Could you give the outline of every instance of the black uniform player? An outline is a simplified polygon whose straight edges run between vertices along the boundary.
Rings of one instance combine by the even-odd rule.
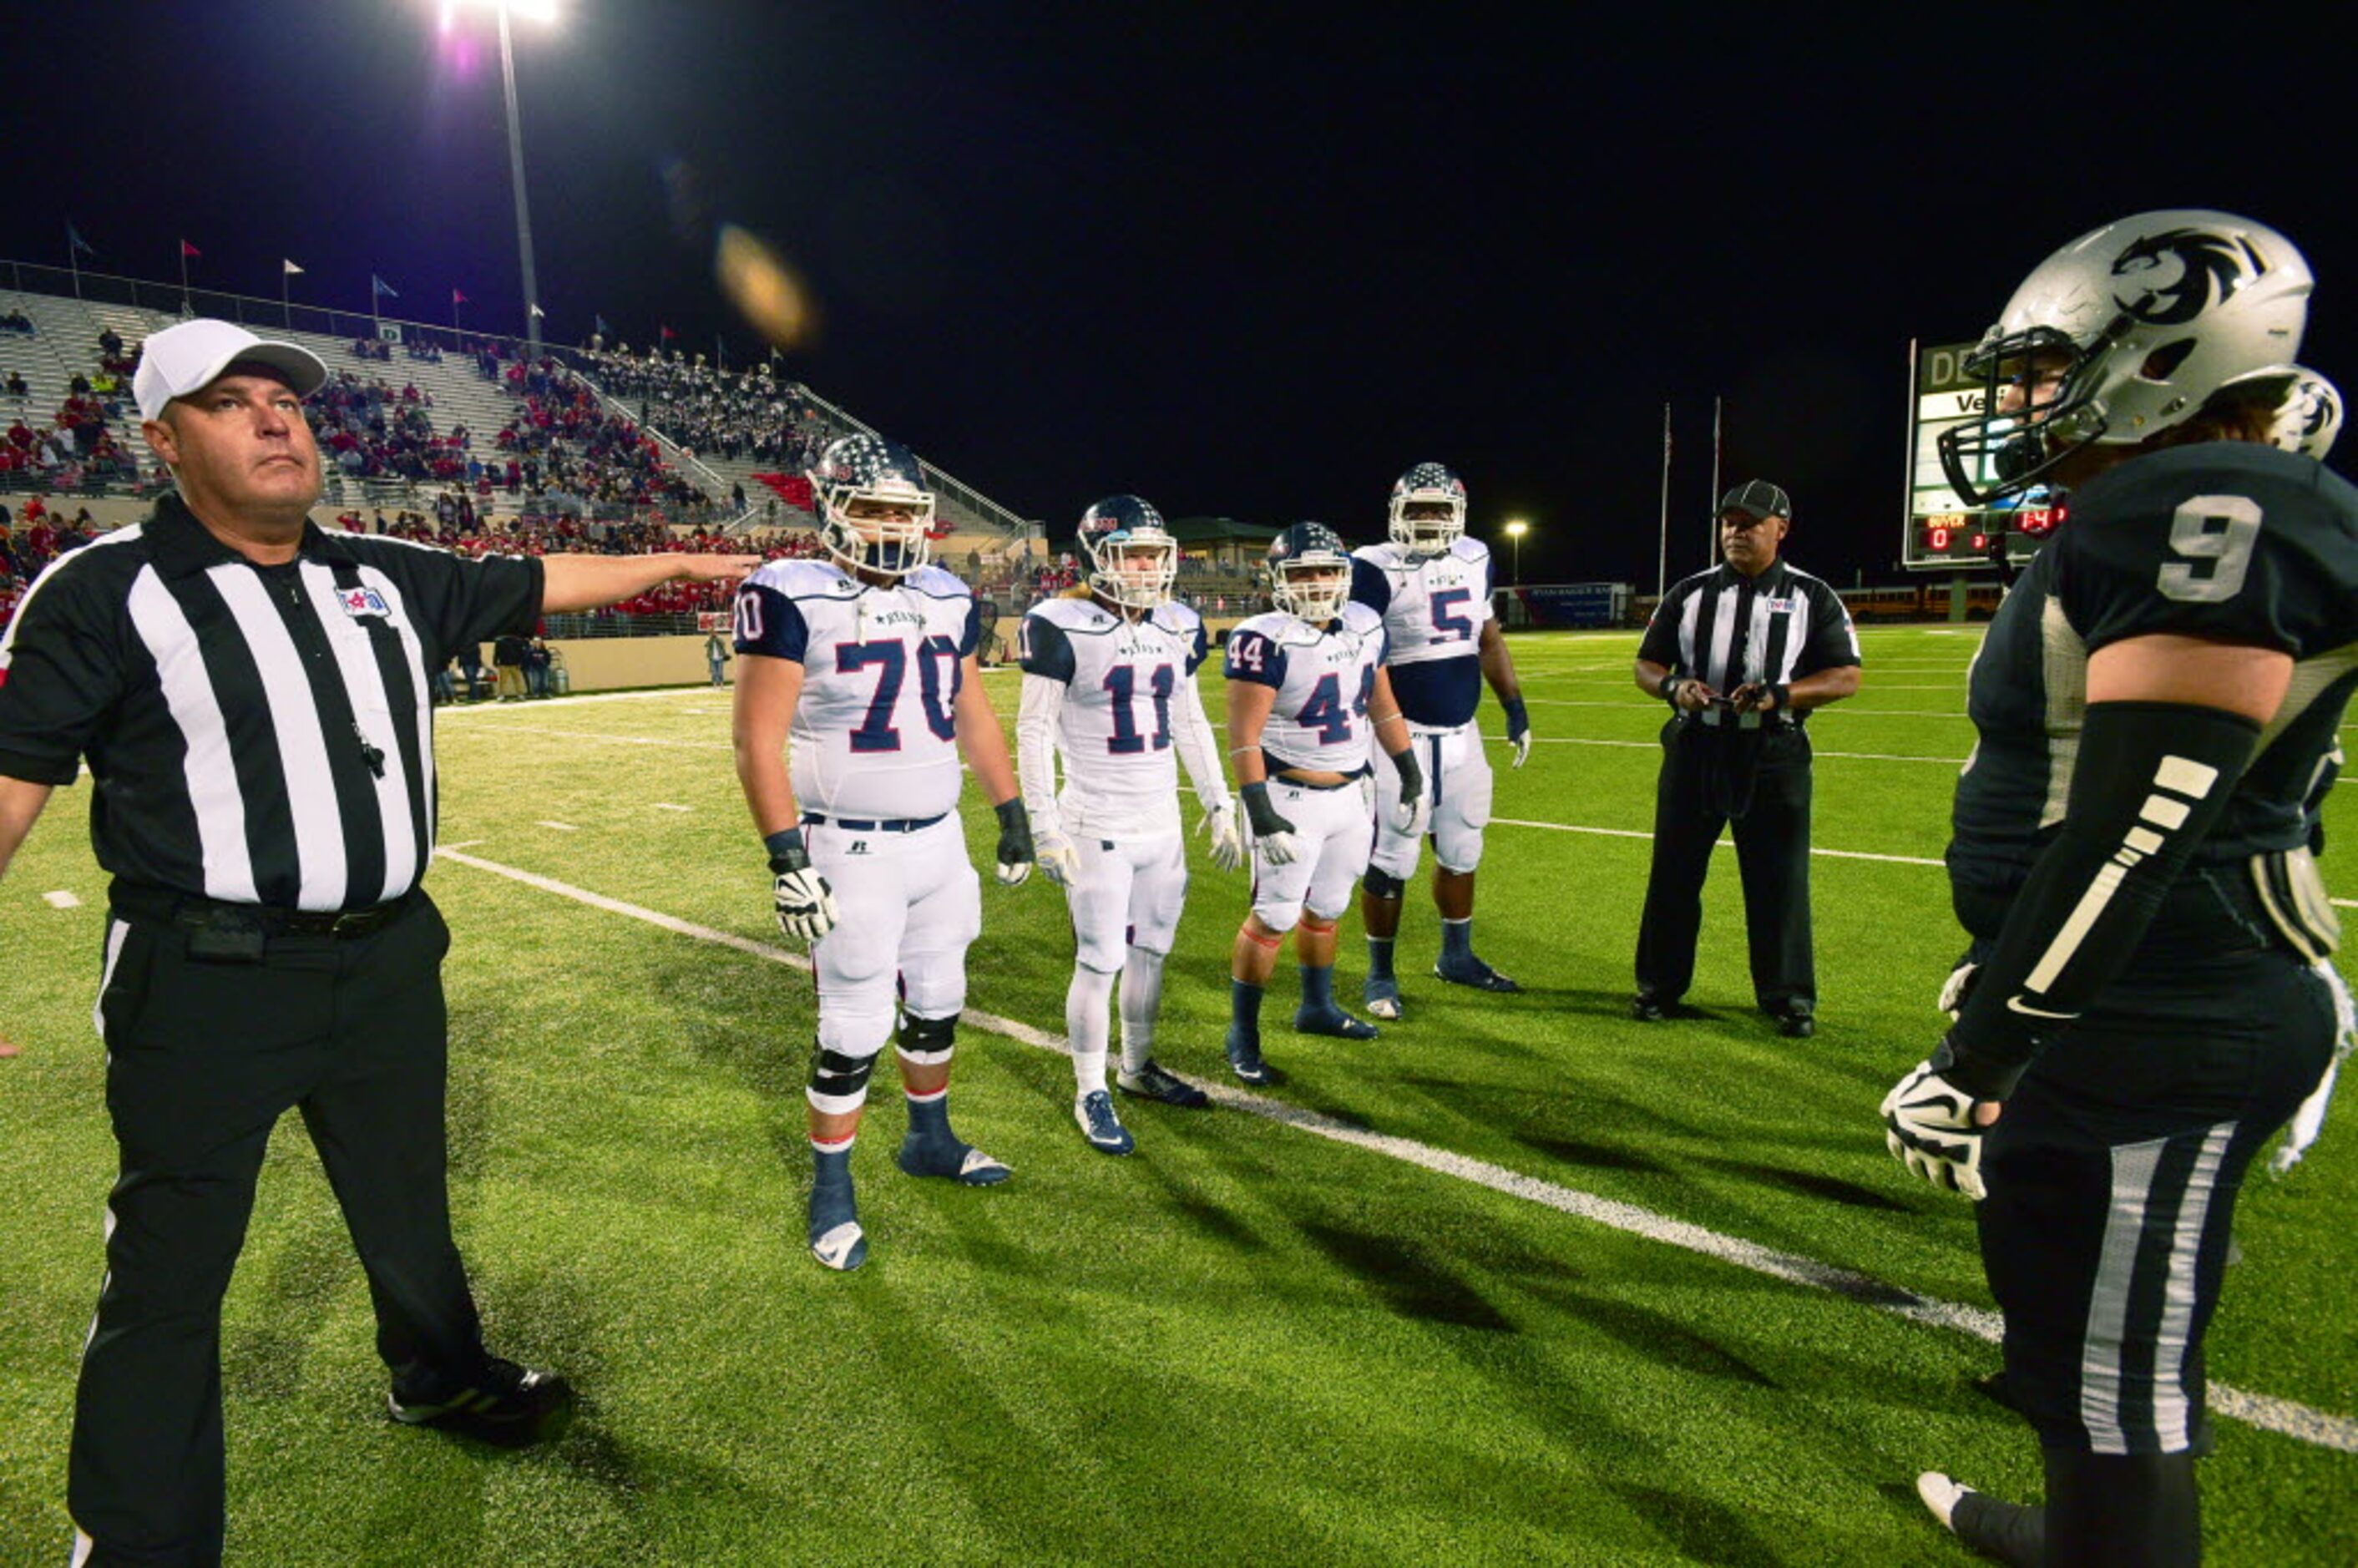
[[[2338,936],[2310,856],[2313,791],[2358,671],[2358,493],[2310,458],[2271,449],[2277,413],[2294,385],[2310,274],[2282,235],[2219,212],[2147,213],[2082,237],[2032,274],[1976,354],[1989,412],[1942,443],[1952,479],[1970,503],[2049,479],[2072,489],[2070,521],[2017,583],[1993,624],[1970,681],[1978,746],[1959,784],[1950,859],[1954,902],[1980,969],[1950,1036],[1883,1104],[1892,1150],[1920,1173],[1977,1196],[1984,1264],[2005,1316],[2008,1393],[2041,1435],[2049,1495],[2043,1511],[1998,1504],[1931,1472],[1918,1486],[1935,1514],[1975,1548],[2011,1563],[2193,1563],[2201,1550],[2192,1452],[2203,1418],[2202,1337],[2217,1305],[2235,1194],[2253,1155],[2320,1077],[2335,1037],[2333,983],[2320,970]]]

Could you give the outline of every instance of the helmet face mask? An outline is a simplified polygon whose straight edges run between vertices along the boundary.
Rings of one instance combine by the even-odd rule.
[[[2299,348],[2313,277],[2299,251],[2280,234],[2248,220],[2210,211],[2180,210],[2143,213],[2092,232],[2053,254],[2027,278],[1966,362],[1966,373],[1980,381],[1984,402],[1978,416],[1941,433],[1938,444],[1946,476],[1966,504],[1980,505],[2039,483],[2076,453],[2094,445],[2134,446],[2195,416],[2221,387],[2255,371],[2291,361]]]
[[[1155,508],[1136,496],[1120,494],[1094,503],[1080,520],[1079,543],[1089,566],[1088,585],[1092,592],[1122,609],[1149,611],[1169,600],[1177,572],[1178,547]]]
[[[1318,523],[1298,523],[1286,529],[1271,543],[1268,562],[1268,588],[1273,608],[1317,626],[1336,620],[1350,597],[1352,559],[1338,535]]]
[[[1403,474],[1392,487],[1388,516],[1388,535],[1391,543],[1412,554],[1429,557],[1445,553],[1466,531],[1466,492],[1462,481],[1444,464],[1427,462],[1417,464]]]
[[[935,503],[915,456],[901,444],[863,433],[840,438],[827,448],[808,474],[819,507],[821,539],[827,550],[847,568],[890,577],[901,577],[927,565],[936,519]]]

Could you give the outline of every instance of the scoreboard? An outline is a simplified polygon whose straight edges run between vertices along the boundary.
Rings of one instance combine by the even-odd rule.
[[[1950,483],[1940,460],[1936,439],[1942,432],[1981,416],[1987,394],[1982,384],[1964,375],[1963,362],[1974,343],[1911,347],[1909,466],[1901,564],[1909,570],[1969,570],[1992,568],[1994,548],[2003,547],[2008,559],[2017,564],[2029,560],[2061,517],[2061,508],[2051,503],[2041,489],[1986,508],[1967,507]]]

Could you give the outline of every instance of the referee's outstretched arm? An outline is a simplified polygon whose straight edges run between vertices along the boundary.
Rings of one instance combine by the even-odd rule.
[[[756,555],[694,555],[664,552],[643,556],[553,555],[544,557],[543,613],[555,613],[595,609],[633,597],[672,580],[734,580],[745,577],[761,566],[763,557]]]
[[[48,802],[54,786],[0,775],[0,877],[4,877],[15,853]]]

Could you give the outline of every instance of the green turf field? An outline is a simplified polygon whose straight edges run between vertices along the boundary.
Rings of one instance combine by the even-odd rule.
[[[451,921],[453,1203],[495,1348],[576,1379],[584,1416],[554,1449],[512,1455],[388,1424],[365,1285],[300,1125],[276,1138],[225,1325],[232,1561],[256,1564],[603,1565],[900,1563],[1918,1564],[1970,1561],[1918,1508],[1910,1483],[1928,1465],[2015,1498],[2038,1489],[2028,1431],[1968,1386],[1996,1351],[1951,1323],[1987,1310],[1967,1204],[1909,1182],[1884,1152],[1876,1103],[1936,1036],[1931,1000],[1960,945],[1938,866],[1952,777],[1969,745],[1961,682],[1977,632],[1870,631],[1863,694],[1815,718],[1820,1035],[1785,1042],[1750,1007],[1732,855],[1714,871],[1694,1022],[1647,1027],[1625,1018],[1662,708],[1629,685],[1634,634],[1515,639],[1539,742],[1527,770],[1500,773],[1476,942],[1528,994],[1496,1000],[1411,979],[1408,1018],[1367,1045],[1292,1036],[1288,968],[1272,989],[1266,1049],[1292,1082],[1196,1114],[1121,1101],[1139,1152],[1108,1160],[1076,1135],[1068,1065],[1037,1041],[1058,1033],[1072,940],[1054,887],[986,888],[969,1003],[1017,1030],[965,1029],[952,1103],[959,1130],[1017,1172],[990,1191],[911,1181],[890,1167],[903,1117],[884,1070],[855,1161],[873,1255],[856,1275],[826,1272],[805,1251],[802,1075],[813,1022],[809,978],[783,962],[761,861],[730,770],[726,696],[702,690],[460,711],[440,726],[445,859],[428,884]],[[104,902],[74,792],[65,793],[0,884],[0,1031],[25,1049],[0,1069],[8,1220],[0,1249],[0,1563],[61,1563],[72,1372],[101,1274],[100,1215],[113,1162],[90,1017]],[[2358,1112],[2346,1106],[2304,1166],[2248,1191],[2210,1368],[2216,1382],[2358,1426],[2358,1317],[2345,1295],[2358,1258]],[[2226,1419],[2203,1476],[2211,1561],[2227,1565],[2358,1563],[2358,1454]],[[1201,859],[1171,972],[1160,1057],[1189,1076],[1222,1084],[1227,954],[1247,885]],[[1422,880],[1401,937],[1403,976],[1428,971],[1437,930]],[[565,887],[669,917],[687,933],[578,901]],[[1744,1267],[1765,1251],[1847,1293]],[[1355,1003],[1362,949],[1347,922],[1340,991]],[[968,794],[969,843],[988,860],[989,812]],[[993,697],[1011,718],[1016,677],[991,674]],[[2337,799],[2336,848],[2358,823]]]

